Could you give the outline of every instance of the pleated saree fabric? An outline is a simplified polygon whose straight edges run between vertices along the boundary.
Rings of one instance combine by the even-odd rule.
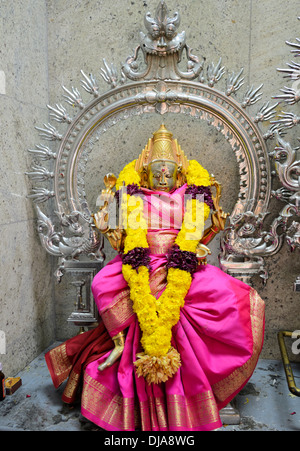
[[[164,383],[149,385],[143,377],[137,377],[134,365],[138,354],[143,351],[140,344],[141,332],[136,315],[133,311],[129,288],[122,274],[122,258],[118,255],[95,276],[92,285],[93,295],[102,320],[97,328],[70,340],[46,354],[46,359],[55,387],[68,378],[63,400],[72,403],[80,385],[82,414],[103,429],[114,431],[198,431],[212,430],[222,426],[219,411],[230,402],[249,380],[256,366],[263,345],[264,325],[264,302],[253,288],[210,265],[200,266],[195,273],[177,324],[172,329],[172,345],[181,355],[181,366],[175,375]],[[173,192],[155,196],[145,190],[145,206],[151,219],[147,237],[151,253],[150,287],[152,294],[158,298],[166,287],[167,268],[167,252],[173,244],[181,225],[185,186]],[[106,360],[113,347],[111,337],[126,329],[125,348],[120,359],[101,373],[97,367]]]

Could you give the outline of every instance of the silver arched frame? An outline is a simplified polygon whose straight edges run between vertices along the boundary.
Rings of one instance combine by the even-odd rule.
[[[189,115],[208,122],[224,135],[224,139],[228,140],[236,157],[240,178],[240,188],[237,202],[231,215],[234,219],[246,209],[256,214],[266,213],[271,193],[271,180],[269,159],[264,139],[255,124],[240,106],[235,101],[216,90],[203,85],[191,82],[170,81],[164,82],[151,82],[143,81],[116,88],[104,94],[90,103],[77,117],[67,131],[57,152],[54,183],[55,199],[60,212],[69,214],[73,211],[82,211],[88,215],[92,214],[94,206],[90,207],[86,202],[83,178],[84,166],[82,159],[86,146],[91,146],[92,136],[96,133],[100,133],[108,127],[126,119],[126,117],[154,112],[159,98],[163,98],[159,89],[163,88],[170,93],[168,101],[168,112]]]

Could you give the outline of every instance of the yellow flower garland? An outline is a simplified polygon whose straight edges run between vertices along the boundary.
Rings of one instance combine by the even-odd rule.
[[[151,293],[149,281],[149,270],[145,265],[134,270],[130,264],[123,264],[122,273],[130,288],[130,296],[133,303],[133,309],[137,316],[142,333],[141,342],[144,352],[135,363],[138,376],[144,376],[149,383],[158,383],[163,382],[174,375],[180,366],[180,357],[177,351],[171,347],[172,329],[179,321],[180,313],[180,308],[184,306],[184,301],[193,279],[189,272],[176,268],[169,268],[167,278],[167,287],[157,300]],[[126,193],[121,196],[123,218],[122,216],[123,226],[126,232],[124,255],[136,248],[148,248],[147,235],[147,225],[143,215],[143,200],[139,195],[135,195],[134,199]],[[209,215],[210,209],[208,205],[195,199],[188,199],[182,227],[175,242],[182,251],[194,252],[203,234],[204,224]],[[210,179],[208,173],[197,161],[193,160],[188,163],[187,180],[188,185],[210,186]],[[116,184],[116,190],[133,183],[140,186],[140,176],[135,170],[135,160],[122,169]],[[202,221],[195,222],[195,217],[204,219]]]

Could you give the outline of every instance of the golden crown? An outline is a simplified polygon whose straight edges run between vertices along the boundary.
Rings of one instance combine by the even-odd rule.
[[[173,134],[167,130],[163,123],[159,129],[153,133],[153,138],[148,139],[148,143],[137,160],[135,168],[137,172],[141,172],[147,168],[149,164],[155,161],[160,160],[174,162],[181,168],[182,172],[185,172],[188,166],[188,161],[184,153],[181,148],[176,139],[173,139]]]

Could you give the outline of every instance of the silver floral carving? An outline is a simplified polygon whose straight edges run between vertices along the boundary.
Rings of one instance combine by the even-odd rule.
[[[37,204],[42,203],[47,201],[55,196],[55,192],[53,191],[51,191],[45,188],[33,188],[31,194],[28,195],[28,197],[32,199],[35,204]]]
[[[242,102],[242,107],[245,108],[250,106],[261,100],[263,94],[260,91],[263,85],[262,83],[258,88],[255,89],[252,85],[251,89],[250,87],[246,93]]]
[[[207,71],[208,84],[211,88],[212,87],[221,79],[225,72],[225,67],[220,65],[222,64],[222,58],[220,58],[218,63],[215,66],[214,63],[212,63],[208,66]]]
[[[43,247],[53,256],[59,257],[59,264],[55,273],[57,281],[60,282],[66,261],[70,259],[74,260],[78,259],[80,255],[85,255],[101,263],[104,261],[104,255],[101,249],[101,245],[103,238],[99,233],[91,220],[83,215],[79,212],[73,212],[67,216],[65,213],[56,212],[59,219],[60,231],[56,233],[55,227],[51,219],[44,214],[38,206],[37,209],[37,225]]]
[[[55,160],[56,158],[56,153],[52,152],[50,148],[42,144],[38,144],[40,145],[36,145],[36,149],[28,149],[28,152],[32,154],[35,157],[42,161],[45,161],[53,159]]]
[[[243,270],[243,265],[236,265],[237,258],[244,259],[246,271],[242,272],[244,281],[250,283],[252,274],[259,274],[266,284],[268,276],[264,263],[264,258],[276,254],[282,247],[284,236],[280,231],[281,227],[285,227],[287,219],[283,215],[279,215],[273,222],[269,231],[263,230],[264,222],[268,213],[263,213],[256,215],[251,211],[247,211],[235,218],[230,218],[230,224],[226,229],[221,241],[221,246],[222,252],[220,256],[220,264],[222,268],[229,269],[229,273],[233,274],[238,273]]]
[[[66,100],[67,103],[73,107],[83,109],[85,105],[84,104],[82,100],[82,97],[78,89],[74,87],[73,86],[71,91],[64,86],[62,86],[63,90],[68,94],[63,96]]]
[[[81,69],[81,74],[83,75],[84,79],[85,80],[81,80],[81,84],[84,89],[90,94],[91,94],[96,97],[99,95],[99,89],[97,81],[93,75],[94,74],[90,74],[88,77]]]
[[[277,121],[271,122],[280,125],[282,125],[284,129],[292,128],[297,125],[300,124],[300,117],[298,117],[295,113],[289,112],[282,112],[279,116],[280,119],[276,120]],[[287,99],[285,99],[287,103],[289,103]]]
[[[242,77],[242,75],[244,70],[243,67],[237,75],[233,72],[229,77],[227,81],[226,91],[225,91],[227,96],[229,96],[236,93],[244,84],[244,77]]]
[[[292,63],[287,63],[287,67],[288,65],[289,69],[278,69],[278,71],[283,73],[287,75],[284,75],[285,78],[291,78],[292,80],[296,80],[300,79],[300,64],[296,63],[297,62],[292,61]]]
[[[44,128],[38,127],[34,127],[39,131],[40,136],[46,140],[50,141],[61,140],[62,138],[62,136],[55,127],[48,123],[49,124],[44,124]]]
[[[110,66],[105,59],[103,59],[103,64],[104,62],[105,69],[103,68],[100,69],[100,74],[104,80],[105,81],[109,84],[111,88],[114,88],[120,84],[124,84],[126,80],[126,75],[125,77],[123,70],[119,76],[118,70],[115,65],[112,62]]]
[[[31,170],[30,172],[26,172],[25,174],[29,176],[32,180],[40,182],[46,181],[52,178],[54,178],[54,172],[51,172],[42,166],[35,163],[35,164],[32,165]]]
[[[292,43],[288,41],[286,41],[287,45],[291,45],[289,46],[293,47],[293,50],[291,50],[291,53],[295,54],[296,57],[300,56],[300,39],[298,38],[296,38],[297,43]],[[298,19],[300,20],[299,16]]]
[[[284,100],[287,104],[292,105],[293,105],[299,102],[300,100],[300,89],[294,88],[284,87],[284,88],[280,90],[283,94],[280,94],[274,97],[276,99],[280,100]]]
[[[50,117],[51,117],[58,122],[62,123],[63,122],[67,122],[69,125],[72,121],[72,118],[68,115],[67,111],[64,107],[64,106],[60,104],[56,104],[56,106],[54,107],[49,106],[51,105],[47,105],[48,109],[52,112],[50,112]]]
[[[151,17],[151,13],[147,13],[145,17],[145,24],[148,34],[140,33],[140,44],[135,50],[134,54],[128,58],[121,68],[126,77],[134,81],[155,79],[162,80],[191,80],[195,79],[199,76],[203,69],[204,62],[200,63],[198,58],[192,54],[191,48],[186,43],[186,36],[185,32],[178,33],[177,30],[180,24],[180,16],[177,11],[172,18],[169,16],[169,12],[165,2],[160,2],[157,9],[155,17]],[[178,65],[182,59],[183,52],[185,52],[187,59],[187,71],[183,72],[179,69]],[[147,67],[143,70],[139,70],[138,59],[141,50]]]
[[[285,231],[286,235],[286,240],[292,251],[300,250],[299,236],[300,222],[300,163],[298,151],[300,147],[294,148],[282,135],[300,124],[300,117],[294,111],[282,111],[278,118],[271,123],[281,128],[281,133],[277,132],[275,134],[276,143],[274,150],[269,154],[274,160],[276,173],[281,184],[283,187],[275,191],[274,196],[286,203],[281,212],[286,219]],[[300,100],[300,65],[294,61],[290,63],[287,63],[288,69],[278,69],[279,72],[284,74],[283,77],[291,79],[292,87],[286,86],[280,90],[283,94],[273,96],[288,105],[295,106]],[[292,47],[291,53],[295,56],[300,56],[300,40],[298,37],[295,44],[286,40],[286,44]],[[294,287],[296,291],[300,291],[299,276],[295,283]]]
[[[278,103],[272,106],[270,106],[270,102],[268,102],[260,108],[255,118],[254,117],[254,122],[258,123],[259,122],[269,121],[275,117],[276,113],[276,108],[278,105]]]

